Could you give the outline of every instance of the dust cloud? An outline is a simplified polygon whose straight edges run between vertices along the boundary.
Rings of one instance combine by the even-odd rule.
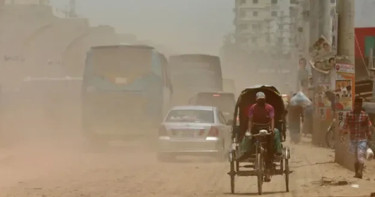
[[[137,163],[148,162],[156,155],[156,139],[158,127],[149,128],[147,137],[125,139],[118,146],[123,148],[107,147],[97,147],[93,149],[83,130],[82,119],[82,81],[87,51],[94,45],[112,45],[118,43],[141,44],[153,45],[166,56],[183,53],[204,53],[218,55],[222,42],[222,37],[230,30],[231,18],[220,14],[232,7],[223,1],[191,1],[190,8],[183,10],[184,5],[171,1],[152,3],[155,7],[142,4],[135,6],[146,10],[151,15],[145,15],[136,20],[122,24],[124,16],[139,17],[136,11],[122,15],[118,9],[136,2],[128,1],[122,5],[118,5],[119,1],[106,2],[108,6],[105,11],[99,9],[99,1],[83,1],[79,3],[79,11],[91,16],[98,15],[96,19],[90,19],[78,17],[61,16],[61,12],[56,14],[56,9],[47,4],[38,5],[39,1],[35,4],[0,4],[0,75],[1,86],[0,177],[0,190],[24,183],[31,180],[63,176],[72,172],[83,172],[91,169],[118,168],[123,165],[132,165],[128,163],[137,159]],[[282,61],[268,56],[238,57],[235,50],[221,59],[224,78],[235,79],[237,93],[245,87],[257,84],[265,84],[276,85],[289,79],[294,67],[292,60]],[[259,69],[274,69],[274,65],[287,66],[288,72],[280,76],[280,70],[264,71]],[[283,92],[291,91],[292,81],[282,85]],[[180,8],[173,12],[164,6],[170,5]],[[199,6],[198,2],[203,3],[197,14],[190,12]],[[173,18],[174,14],[180,14],[172,21],[162,22],[168,18]],[[223,27],[220,27],[222,17],[226,18]],[[123,131],[135,129],[123,127]],[[103,111],[101,115],[106,116],[107,111]],[[108,13],[115,7],[112,14]],[[209,20],[202,20],[209,16]],[[145,131],[139,128],[139,132]],[[123,120],[119,119],[118,124]]]

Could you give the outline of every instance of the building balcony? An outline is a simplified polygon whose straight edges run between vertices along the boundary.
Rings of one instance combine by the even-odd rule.
[[[256,23],[266,23],[271,21],[275,19],[274,18],[270,16],[247,16],[243,17],[238,17],[235,19],[239,22],[250,23],[258,22]]]
[[[240,37],[248,38],[256,36],[257,37],[261,37],[261,34],[255,31],[249,30],[236,30],[236,35]]]
[[[268,8],[274,5],[270,4],[272,3],[267,2],[263,2],[263,3],[254,4],[250,3],[246,3],[238,6],[240,7],[238,8],[256,9],[263,9]]]
[[[264,18],[263,17],[255,16],[257,17],[247,16],[249,17],[245,17],[241,18],[241,21],[248,22],[255,21],[253,22],[258,21],[260,21],[258,22],[263,21],[264,21]]]

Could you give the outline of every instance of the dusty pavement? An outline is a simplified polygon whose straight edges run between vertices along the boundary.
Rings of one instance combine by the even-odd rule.
[[[209,159],[182,158],[172,163],[160,163],[156,160],[155,153],[149,143],[138,141],[119,145],[115,145],[108,149],[100,152],[90,152],[82,146],[81,139],[71,140],[61,139],[57,141],[51,141],[42,140],[38,143],[34,142],[26,143],[20,147],[0,150],[0,197],[7,197],[107,197],[140,196],[229,196],[256,195],[255,177],[244,177],[236,179],[236,195],[230,195],[229,178],[227,174],[229,168],[228,163],[219,163]],[[369,196],[370,192],[375,192],[375,162],[370,163],[364,180],[352,179],[352,173],[333,163],[333,152],[326,149],[313,147],[307,143],[291,146],[292,154],[291,168],[294,172],[291,176],[291,193],[284,193],[285,186],[283,177],[273,177],[272,182],[266,184],[264,188],[265,196]],[[347,180],[348,184],[340,186],[329,184],[330,180]],[[322,184],[322,177],[326,177],[324,186]],[[360,188],[354,188],[352,184],[357,184]]]

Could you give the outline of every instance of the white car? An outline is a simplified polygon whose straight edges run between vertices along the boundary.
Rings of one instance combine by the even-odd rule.
[[[158,156],[160,160],[167,160],[174,156],[181,155],[201,155],[214,156],[221,160],[225,159],[229,150],[231,142],[231,126],[227,124],[233,121],[226,121],[222,113],[216,107],[204,106],[178,106],[171,109],[166,116],[159,130],[159,151]]]

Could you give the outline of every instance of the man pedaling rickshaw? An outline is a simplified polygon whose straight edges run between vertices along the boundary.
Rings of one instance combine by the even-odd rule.
[[[257,134],[261,129],[266,129],[273,134],[268,136],[266,140],[267,153],[265,156],[265,163],[266,167],[265,176],[265,180],[263,181],[269,182],[270,180],[271,171],[273,166],[274,155],[282,155],[281,148],[282,150],[281,143],[281,139],[280,132],[275,127],[274,117],[275,115],[274,107],[266,102],[266,95],[262,92],[258,92],[256,95],[256,103],[251,106],[248,112],[249,121],[248,126],[248,131],[252,134]],[[254,144],[254,139],[252,139],[251,144]]]

